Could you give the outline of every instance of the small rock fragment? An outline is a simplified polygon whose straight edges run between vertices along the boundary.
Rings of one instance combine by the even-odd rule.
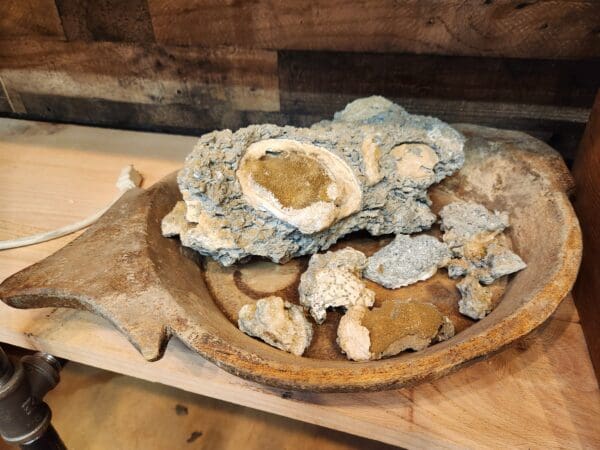
[[[370,344],[371,346],[369,331],[362,323],[364,316],[369,310],[365,306],[357,305],[349,308],[340,321],[337,332],[337,343],[340,347],[343,353],[345,353],[348,359],[356,361],[366,361],[371,359]]]
[[[392,242],[368,258],[367,266],[364,272],[365,277],[389,289],[395,289],[428,279],[436,273],[438,268],[444,266],[450,261],[451,253],[448,246],[434,237],[427,235],[411,236],[398,234]]]
[[[477,320],[483,318],[492,311],[493,307],[491,290],[487,287],[481,285],[476,277],[468,275],[456,285],[461,294],[461,298],[458,304],[460,313]]]
[[[526,265],[522,259],[516,254],[507,248],[495,242],[493,242],[486,247],[486,256],[482,259],[482,263],[485,269],[479,277],[480,281],[485,284],[490,284],[497,279],[501,277],[524,269]]]
[[[501,232],[509,225],[508,214],[504,212],[491,212],[482,205],[471,202],[459,201],[446,206],[440,211],[441,227],[444,232],[443,239],[450,247],[454,256],[447,267],[450,278],[467,277],[456,285],[462,295],[459,304],[459,311],[463,314],[474,319],[480,319],[486,316],[493,308],[491,290],[481,285],[481,283],[488,285],[503,276],[522,270],[526,265],[521,258],[508,248],[508,238]]]
[[[444,206],[439,213],[441,220],[441,227],[444,232],[443,239],[453,250],[464,245],[469,241],[478,236],[481,242],[484,237],[490,239],[505,229],[509,224],[507,212],[490,211],[482,205],[474,202],[458,201]]]
[[[299,289],[300,303],[311,312],[310,313],[317,323],[323,323],[326,317],[326,309],[332,307],[347,307],[355,305],[372,306],[375,298],[374,292],[368,289],[360,277],[367,261],[366,257],[363,253],[351,248],[345,248],[338,251],[331,251],[324,254],[315,254],[310,258],[308,269],[302,274]]]
[[[352,306],[339,322],[337,343],[349,359],[357,361],[373,360],[395,355],[409,349],[417,351],[424,349],[432,343],[448,339],[454,335],[454,327],[449,318],[441,314],[433,304],[400,300],[387,300],[381,307],[370,310],[362,306]]]
[[[238,325],[241,331],[247,334],[261,339],[273,347],[301,356],[311,343],[313,332],[312,326],[305,316],[302,308],[287,302],[275,295],[258,300],[255,304],[244,305],[239,312]]]

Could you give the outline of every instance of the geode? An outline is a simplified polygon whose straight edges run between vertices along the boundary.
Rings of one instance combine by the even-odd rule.
[[[248,126],[235,132],[230,130],[216,131],[202,136],[177,177],[183,200],[165,219],[163,233],[167,236],[179,235],[183,244],[217,260],[227,266],[253,255],[263,256],[277,262],[327,249],[341,237],[354,231],[365,230],[373,235],[411,233],[428,229],[436,218],[430,210],[427,188],[460,168],[464,161],[463,136],[448,125],[434,118],[408,114],[403,108],[381,97],[371,97],[351,102],[330,121],[322,121],[309,128],[283,127],[269,124]]]

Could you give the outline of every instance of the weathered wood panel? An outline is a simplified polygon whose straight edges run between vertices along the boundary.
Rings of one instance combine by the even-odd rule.
[[[585,132],[573,170],[573,174],[576,182],[576,190],[575,207],[580,220],[583,234],[583,258],[579,276],[573,291],[576,304],[581,318],[581,322],[597,377],[600,380],[600,313],[600,266],[599,262],[600,254],[600,91],[599,91]]]
[[[499,58],[339,52],[281,51],[279,57],[280,89],[292,94],[281,101],[284,105],[292,103],[302,109],[319,108],[312,98],[303,97],[308,93],[351,94],[357,96],[378,94],[396,97],[427,98],[473,101],[500,101],[506,103],[522,103],[544,105],[576,106],[591,108],[600,78],[600,59],[583,61],[565,60]]]
[[[141,42],[149,43],[154,42],[154,37],[151,20],[146,0],[95,0],[91,1],[85,0],[55,0],[62,22],[65,35],[68,40],[81,40]]]
[[[279,69],[281,112],[295,119],[298,124],[306,125],[316,117],[328,117],[358,96],[384,95],[398,102],[411,112],[437,116],[449,122],[467,122],[526,131],[553,144],[570,160],[576,148],[597,89],[600,60],[579,61],[569,60],[531,60],[499,58],[336,52],[280,51],[278,60]]]
[[[65,39],[62,27],[61,22],[54,0],[2,0],[0,3],[0,39],[20,37],[36,37],[48,39]],[[1,41],[0,45],[5,45]]]
[[[542,58],[581,58],[600,56],[600,2],[593,0],[450,0],[446,1],[426,0],[381,1],[373,0],[350,2],[339,0],[318,0],[310,2],[292,2],[281,0],[230,1],[206,0],[148,0],[157,42],[179,45],[218,46],[222,45],[277,49],[391,52]]]
[[[553,144],[569,159],[577,145],[597,87],[600,60],[529,60],[525,59],[344,52],[281,51],[224,47],[214,48],[167,46],[159,44],[15,39],[0,41],[0,73],[11,107],[0,110],[35,119],[194,134],[217,128],[235,128],[258,122],[305,126],[326,118],[355,98],[375,94],[387,96],[403,105],[411,112],[438,116],[450,122],[468,122],[527,131]]]
[[[2,79],[0,77],[0,113],[10,113],[14,112],[10,104],[7,93],[6,93]]]
[[[110,108],[95,106],[90,100],[127,103],[131,104],[129,125],[135,126],[137,110],[143,109],[143,105],[167,106],[172,105],[184,105],[202,110],[212,109],[212,114],[226,114],[239,111],[275,111],[279,110],[277,59],[276,52],[258,50],[212,49],[165,47],[151,44],[143,46],[118,43],[29,41],[19,40],[0,47],[0,73],[12,101],[23,105],[21,113],[29,113],[28,104],[37,117],[41,117],[40,103],[54,96],[60,104],[61,99],[81,99],[81,106],[90,110],[73,111],[68,117],[79,114],[89,118],[92,124],[94,116],[102,124],[119,124]],[[51,114],[53,107],[49,103],[46,117],[52,120],[71,120]],[[152,125],[143,114],[136,120],[143,125]],[[73,108],[67,105],[57,105],[63,108]],[[32,101],[37,95],[40,101]],[[173,111],[172,107],[162,111]]]

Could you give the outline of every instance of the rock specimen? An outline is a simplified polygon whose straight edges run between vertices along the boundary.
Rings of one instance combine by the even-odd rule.
[[[456,285],[462,295],[459,304],[459,311],[463,314],[474,319],[481,319],[491,312],[493,307],[491,290],[481,284],[489,285],[499,278],[523,269],[526,265],[519,256],[510,250],[508,239],[502,232],[509,224],[507,213],[489,211],[482,205],[476,203],[459,201],[447,205],[440,211],[441,227],[444,232],[443,239],[450,247],[454,257],[448,264],[448,273],[451,278],[466,277]]]
[[[392,242],[368,258],[367,266],[364,272],[365,277],[389,289],[396,289],[419,281],[428,279],[436,273],[438,268],[444,266],[450,261],[451,255],[448,245],[429,235],[421,235],[413,237],[406,235],[398,234]]]
[[[493,307],[491,290],[487,287],[480,284],[479,280],[474,275],[468,275],[456,285],[461,294],[461,298],[459,301],[459,312],[473,319],[481,319],[483,318],[492,311]]]
[[[229,130],[217,131],[202,136],[177,177],[183,200],[165,219],[163,233],[168,236],[179,235],[183,244],[215,259],[225,266],[253,255],[263,256],[277,262],[326,249],[346,234],[363,229],[374,235],[418,232],[429,228],[435,219],[429,208],[427,188],[460,168],[464,161],[463,148],[464,138],[451,127],[435,118],[411,115],[399,106],[381,97],[371,97],[351,102],[330,121],[319,122],[310,128],[281,127],[267,124],[250,126],[234,132]]]
[[[312,326],[305,316],[302,308],[285,301],[279,297],[271,296],[259,300],[254,304],[246,304],[239,310],[238,326],[244,333],[261,339],[272,346],[299,356],[303,354],[310,344],[313,334]]]
[[[361,252],[350,248],[346,248],[335,252],[331,251],[324,254],[316,254],[311,257],[307,270],[302,274],[299,289],[300,302],[310,313],[316,322],[320,324],[324,322],[327,308],[343,307],[347,308],[358,304],[369,308],[373,305],[375,298],[374,292],[368,289],[360,278],[368,258]]]
[[[339,322],[337,342],[341,349],[349,359],[357,361],[373,360],[395,355],[407,349],[418,351],[424,349],[432,343],[448,339],[454,335],[454,326],[448,317],[442,315],[433,304],[398,300],[387,300],[381,307],[370,310],[363,306],[352,306]]]

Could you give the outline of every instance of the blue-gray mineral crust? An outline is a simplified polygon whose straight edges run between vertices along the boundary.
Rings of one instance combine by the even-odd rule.
[[[389,289],[395,289],[428,279],[436,273],[439,267],[445,267],[451,259],[451,253],[448,246],[434,237],[427,235],[410,236],[398,234],[392,242],[368,258],[367,266],[364,272],[365,277]]]
[[[163,220],[163,235],[169,236],[179,235],[183,244],[228,266],[256,254],[278,262],[324,250],[348,233],[364,229],[373,235],[414,233],[428,229],[435,220],[427,194],[428,187],[458,170],[464,162],[463,135],[436,118],[413,115],[383,97],[370,97],[351,102],[330,121],[322,121],[309,128],[283,127],[270,124],[254,125],[234,131],[228,130],[211,132],[201,137],[178,176],[178,183],[183,199]]]

